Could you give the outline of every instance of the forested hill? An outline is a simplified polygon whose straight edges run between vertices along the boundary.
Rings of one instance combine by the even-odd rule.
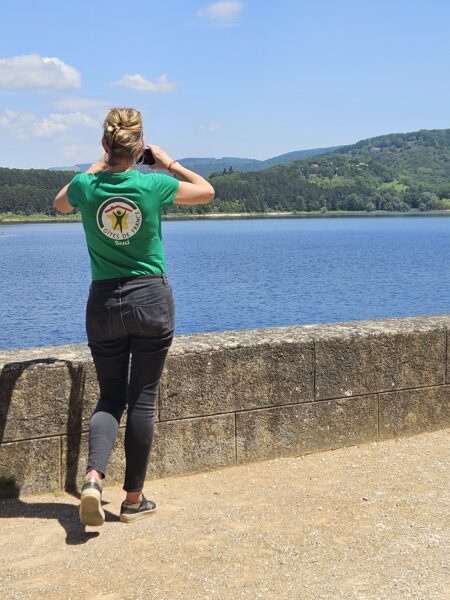
[[[173,205],[164,210],[177,213],[246,212],[333,210],[393,210],[406,211],[410,209],[430,210],[450,207],[450,129],[440,130],[422,130],[412,133],[387,135],[361,141],[353,145],[339,148],[333,152],[276,166],[257,172],[229,172],[209,177],[216,191],[216,199],[207,205],[187,206]],[[55,214],[51,204],[57,191],[73,177],[74,172],[42,170],[24,170],[0,168],[0,214],[9,212],[26,215],[36,213]]]
[[[74,172],[62,172],[37,169],[16,169],[0,168],[0,213],[10,213],[28,215],[37,213],[48,214],[55,214],[52,204],[55,196],[59,189],[69,182],[75,174]]]
[[[410,184],[417,183],[436,185],[442,185],[448,189],[450,178],[450,128],[441,130],[425,130],[404,134],[391,134],[361,141],[353,145],[340,147],[336,152],[367,161],[373,159],[389,167]]]
[[[447,207],[446,199],[450,199],[450,129],[440,130],[423,130],[411,133],[386,135],[362,141],[350,146],[340,147],[337,151],[312,158],[279,166],[255,173],[234,173],[211,178],[216,191],[217,205],[223,212],[246,211],[345,210],[408,210],[412,208],[424,210]],[[213,205],[207,205],[205,209],[210,210]]]
[[[336,147],[320,148],[296,151],[273,157],[266,160],[246,159],[231,157],[226,157],[218,159],[212,158],[188,158],[180,159],[181,164],[187,168],[192,170],[198,173],[204,177],[208,177],[212,174],[230,170],[236,170],[242,172],[260,171],[273,166],[307,158],[323,154],[335,150]]]

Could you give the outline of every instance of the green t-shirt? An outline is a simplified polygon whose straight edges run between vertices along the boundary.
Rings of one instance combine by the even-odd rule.
[[[132,170],[114,173],[100,172],[95,174],[79,173],[71,180],[67,192],[69,203],[74,207],[79,207],[91,262],[92,281],[135,275],[142,275],[167,272],[161,232],[161,218],[162,206],[173,203],[179,184],[176,178],[160,173],[152,173],[144,174],[137,170]]]

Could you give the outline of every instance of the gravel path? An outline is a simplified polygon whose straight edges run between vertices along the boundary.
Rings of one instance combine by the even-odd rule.
[[[69,494],[25,496],[18,500],[0,500],[0,599],[12,599],[177,600],[236,600],[240,599],[317,600],[357,599],[361,600],[450,599],[450,429],[398,439],[346,448],[294,458],[285,458],[187,476],[148,481],[143,492],[159,504],[156,513],[133,524],[121,524],[117,517],[124,493],[121,487],[104,487],[103,498],[107,520],[102,527],[84,527],[78,520],[79,499]]]

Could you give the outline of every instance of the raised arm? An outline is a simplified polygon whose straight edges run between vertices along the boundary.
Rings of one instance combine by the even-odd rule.
[[[166,169],[171,164],[171,171],[180,181],[178,189],[174,199],[174,204],[185,204],[189,205],[198,204],[206,204],[213,200],[215,193],[214,189],[210,183],[204,178],[196,173],[184,167],[179,162],[174,162],[168,154],[158,146],[150,145],[150,148],[154,156],[156,161],[152,168],[157,169]]]
[[[67,191],[69,184],[66,184],[57,194],[54,201],[53,206],[58,212],[63,213],[68,213],[73,211],[75,209],[69,203],[67,195]]]
[[[67,183],[57,194],[54,201],[53,206],[58,212],[65,213],[73,212],[74,208],[68,201],[67,191],[70,181],[68,185]],[[96,162],[91,165],[84,173],[94,173],[105,170],[108,167],[105,155]]]

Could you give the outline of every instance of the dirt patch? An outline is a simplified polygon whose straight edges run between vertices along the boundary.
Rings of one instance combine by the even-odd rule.
[[[135,524],[123,524],[117,519],[124,493],[121,487],[105,487],[103,494],[106,523],[100,528],[82,526],[78,517],[79,499],[68,494],[31,496],[0,502],[0,550],[3,554],[0,569],[0,597],[8,600],[25,598],[122,600],[233,599],[319,600],[344,599],[373,600],[415,598],[431,600],[449,599],[450,579],[450,429],[410,437],[340,449],[296,458],[286,458],[199,474],[146,482],[144,493],[158,503],[158,511]]]

